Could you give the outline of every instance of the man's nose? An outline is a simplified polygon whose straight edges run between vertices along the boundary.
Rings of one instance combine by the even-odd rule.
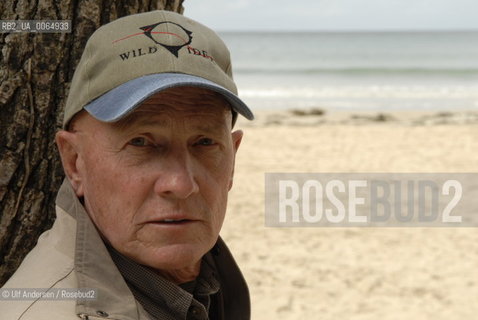
[[[197,183],[194,168],[191,157],[186,153],[179,153],[170,155],[167,160],[161,167],[161,172],[156,180],[154,188],[156,193],[163,196],[172,196],[181,199],[185,199],[191,195],[199,191],[199,187]]]

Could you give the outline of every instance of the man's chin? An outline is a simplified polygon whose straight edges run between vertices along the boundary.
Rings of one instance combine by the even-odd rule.
[[[200,261],[205,254],[210,250],[210,248],[202,247],[197,244],[188,244],[174,244],[166,245],[156,248],[151,248],[151,247],[135,250],[133,255],[129,256],[129,258],[141,264],[152,268],[156,270],[160,273],[165,272],[177,272],[182,270],[186,271],[187,270],[199,269]]]

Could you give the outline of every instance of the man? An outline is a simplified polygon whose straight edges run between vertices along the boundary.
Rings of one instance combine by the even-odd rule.
[[[51,230],[44,233],[5,288],[38,288],[46,293],[40,298],[1,302],[2,319],[246,319],[250,316],[249,296],[246,284],[229,251],[219,236],[226,209],[227,195],[233,183],[234,159],[242,138],[242,131],[231,132],[238,113],[252,120],[253,114],[237,96],[227,48],[214,32],[194,21],[172,12],[156,11],[121,18],[98,29],[89,40],[73,78],[65,110],[63,129],[55,136],[67,178],[57,196],[57,218]],[[77,299],[48,298],[48,293],[63,294],[67,288],[76,295]],[[93,299],[86,299],[74,288],[91,288],[95,294]]]

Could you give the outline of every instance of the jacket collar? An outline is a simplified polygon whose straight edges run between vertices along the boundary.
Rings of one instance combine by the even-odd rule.
[[[136,303],[135,299],[110,256],[108,251],[98,232],[75,193],[69,181],[65,179],[58,193],[57,200],[57,205],[77,220],[76,221],[75,267],[78,281],[78,288],[97,289],[97,299],[87,300],[77,300],[76,309],[76,313],[81,316],[92,318],[99,317],[103,319],[119,319],[123,320],[142,319],[148,319],[144,310],[140,305]]]

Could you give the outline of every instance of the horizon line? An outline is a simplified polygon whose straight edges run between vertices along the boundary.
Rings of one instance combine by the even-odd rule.
[[[432,28],[434,29],[302,29],[292,30],[270,29],[215,29],[216,32],[231,33],[366,33],[364,32],[371,33],[416,33],[420,32],[425,33],[431,33],[435,32],[439,33],[448,32],[478,32],[478,28],[474,29],[462,29],[458,28],[454,29],[438,29]]]

